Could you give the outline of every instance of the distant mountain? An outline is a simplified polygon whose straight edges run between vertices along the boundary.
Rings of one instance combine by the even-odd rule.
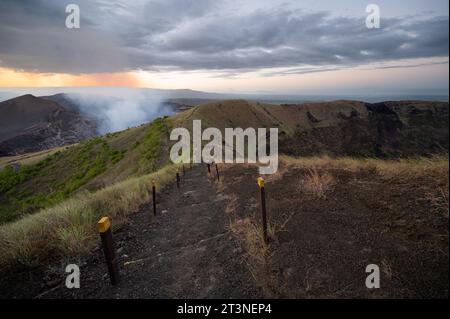
[[[67,94],[61,93],[60,93],[48,96],[40,96],[39,98],[52,101],[55,102],[66,109],[77,113],[81,113],[81,108],[79,104],[74,102],[73,100],[69,98]]]
[[[42,150],[65,145],[75,143],[87,138],[97,135],[97,127],[94,122],[82,116],[75,111],[67,109],[56,102],[36,97],[30,94],[26,94],[0,103],[0,156],[14,155]]]
[[[392,101],[411,100],[434,101],[448,102],[449,98],[448,89],[432,90],[417,89],[415,90],[374,90],[370,93],[346,92],[330,92],[326,91],[322,92],[300,93],[266,92],[268,91],[241,93],[223,93],[207,92],[188,89],[167,89],[145,88],[105,87],[56,87],[52,88],[0,88],[0,101],[20,95],[29,93],[39,96],[45,96],[58,95],[63,92],[67,94],[86,94],[110,96],[127,96],[131,94],[140,94],[147,97],[152,97],[164,100],[190,100],[190,104],[193,100],[206,101],[233,99],[242,99],[274,104],[291,103],[320,102],[340,100],[356,100],[374,103],[388,100]]]

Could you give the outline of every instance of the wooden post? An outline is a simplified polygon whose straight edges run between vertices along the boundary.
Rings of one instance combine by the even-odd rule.
[[[210,164],[208,162],[207,164],[208,174],[211,174]]]
[[[177,187],[179,190],[180,184],[180,179],[179,172],[177,172],[176,175],[176,181]]]
[[[267,245],[268,242],[267,229],[267,224],[266,207],[265,190],[264,183],[264,179],[260,176],[257,181],[258,181],[258,185],[260,189],[261,207],[262,220],[263,236],[264,241]]]
[[[218,165],[219,164],[215,163],[216,173],[217,177],[217,181],[221,180],[220,179],[219,174]]]
[[[156,189],[154,183],[152,186],[152,194],[153,210],[154,216],[156,216]]]
[[[107,217],[102,217],[98,222],[97,227],[98,225],[98,230],[100,234],[102,245],[109,274],[111,284],[116,286],[119,282],[119,271],[115,251],[112,235],[110,219]]]

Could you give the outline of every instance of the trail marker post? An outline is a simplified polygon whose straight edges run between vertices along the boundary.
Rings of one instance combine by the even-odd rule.
[[[153,211],[155,217],[156,215],[156,188],[154,184],[152,186],[152,195]]]
[[[262,220],[263,236],[264,241],[267,245],[268,242],[267,231],[267,222],[266,207],[265,190],[264,183],[264,179],[260,176],[257,180],[258,185],[260,189],[261,207]]]
[[[217,177],[217,181],[221,180],[220,179],[219,174],[218,165],[219,164],[215,163],[216,173]]]
[[[97,224],[101,239],[103,251],[105,256],[111,284],[116,286],[119,282],[119,271],[115,252],[112,234],[111,227],[111,223],[109,217],[102,217]]]

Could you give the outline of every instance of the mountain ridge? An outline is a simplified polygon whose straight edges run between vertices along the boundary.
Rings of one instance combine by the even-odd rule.
[[[193,119],[202,120],[202,128],[215,127],[224,132],[225,127],[258,128],[277,127],[279,131],[279,155],[308,156],[326,155],[334,157],[346,156],[364,158],[372,157],[394,159],[440,155],[448,156],[448,103],[414,101],[388,102],[377,104],[343,100],[334,102],[285,105],[276,105],[240,100],[229,100],[203,104],[193,107],[169,117],[158,118],[146,124],[86,140],[22,167],[19,172],[1,169],[0,184],[0,215],[14,213],[2,219],[10,221],[25,213],[31,213],[41,208],[49,207],[80,191],[95,191],[130,178],[153,172],[170,163],[168,153],[174,142],[169,140],[171,129],[178,127],[191,128]]]
[[[193,119],[201,119],[203,127],[217,127],[223,132],[226,127],[279,127],[280,152],[290,155],[301,156],[323,155],[342,156],[364,156],[387,157],[410,156],[425,156],[436,153],[447,153],[449,148],[448,129],[448,102],[400,101],[390,101],[378,103],[366,103],[361,101],[341,100],[331,102],[275,105],[239,100],[230,100],[203,104],[185,112],[174,116],[174,121],[180,126],[191,128]]]
[[[65,108],[56,102],[43,99],[30,94],[26,94],[0,103],[0,156],[8,156],[22,154],[72,144],[91,137],[95,136],[97,132],[96,124],[90,120],[71,110]]]

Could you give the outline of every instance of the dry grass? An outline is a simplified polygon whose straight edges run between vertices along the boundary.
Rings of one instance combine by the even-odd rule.
[[[318,197],[324,197],[338,187],[339,175],[342,171],[354,172],[356,174],[348,174],[356,177],[363,176],[375,177],[382,183],[387,185],[396,184],[392,187],[412,187],[417,193],[417,198],[427,197],[431,211],[423,213],[436,213],[448,216],[448,173],[449,169],[448,157],[442,157],[391,160],[351,158],[311,157],[297,158],[281,156],[279,170],[275,175],[266,177],[267,186],[274,182],[283,183],[284,178],[297,174],[301,180],[301,191],[307,191]],[[262,237],[262,232],[259,221],[259,206],[256,200],[253,206],[250,198],[246,204],[248,217],[239,219],[235,216],[246,216],[242,214],[236,214],[241,209],[238,204],[239,196],[235,194],[228,203],[227,212],[231,215],[230,230],[238,240],[249,257],[247,261],[249,269],[258,285],[270,296],[284,296],[282,292],[288,290],[286,282],[281,281],[272,271],[271,266],[273,254],[278,247],[277,238],[284,230],[298,210],[292,210],[291,214],[285,212],[280,218],[273,218],[272,222],[276,223],[269,228],[270,237],[276,239],[269,245],[265,244]],[[314,268],[308,269],[304,281],[305,292],[319,290],[321,283],[320,274],[316,274]],[[382,261],[383,276],[389,281],[395,276],[395,270],[387,258]],[[346,286],[341,291],[335,291],[337,295],[345,295]],[[241,177],[235,177],[234,182],[241,183]],[[272,216],[280,212],[271,210]],[[291,254],[297,254],[294,250]]]
[[[263,263],[265,259],[268,255],[269,251],[268,245],[264,242],[263,235],[263,231],[261,226],[252,221],[248,218],[243,219],[234,219],[230,222],[229,227],[231,231],[236,237],[241,239],[245,246],[246,251],[253,259]],[[268,232],[269,237],[273,232],[270,226]]]
[[[40,265],[49,259],[68,256],[81,256],[91,252],[97,242],[96,223],[101,216],[108,216],[112,219],[113,225],[119,225],[124,222],[129,214],[138,210],[140,206],[150,199],[149,189],[154,181],[158,188],[172,180],[178,166],[169,165],[154,173],[131,179],[122,182],[92,193],[86,191],[53,207],[42,210],[32,215],[27,216],[15,222],[0,226],[0,270],[13,265],[34,266]]]
[[[430,202],[430,207],[432,212],[435,212],[439,214],[442,214],[444,217],[449,218],[449,186],[447,182],[447,185],[443,187],[439,187],[436,189],[427,191],[425,194],[425,198]]]
[[[272,287],[275,280],[270,273],[267,273],[267,267],[270,257],[270,245],[264,242],[262,225],[254,220],[254,218],[246,218],[242,219],[232,218],[229,224],[229,228],[233,235],[241,244],[248,257],[246,261],[250,272],[257,286],[261,287],[267,296],[275,296]],[[276,231],[275,230],[275,226],[268,222],[268,236],[270,241],[274,240]]]
[[[334,178],[333,178],[332,174],[327,171],[320,171],[313,167],[307,169],[306,175],[301,181],[301,187],[305,189],[309,193],[313,194],[319,198],[324,198],[327,192],[332,186],[335,182]]]
[[[22,165],[30,165],[38,162],[46,158],[46,157],[55,153],[77,145],[78,143],[73,144],[54,148],[37,152],[23,154],[14,156],[10,156],[0,157],[0,170],[4,168],[5,166],[10,165],[14,163],[19,163]]]
[[[333,158],[325,156],[319,157],[307,157],[297,158],[285,156],[280,156],[280,162],[287,166],[282,169],[287,169],[291,166],[303,169],[307,171],[307,176],[303,181],[303,187],[322,197],[328,187],[333,184],[332,175],[333,170],[345,170],[353,172],[368,171],[376,172],[379,176],[385,179],[387,184],[393,182],[406,184],[411,182],[418,183],[418,187],[423,189],[421,190],[423,195],[430,203],[432,211],[442,214],[448,218],[449,214],[449,161],[448,156],[436,156],[428,158],[408,158],[396,160],[385,160],[370,158],[353,158],[347,157],[337,158]],[[420,185],[426,185],[425,180],[431,181],[436,187],[431,189]]]
[[[372,158],[358,158],[346,157],[334,158],[326,156],[316,157],[303,157],[297,158],[286,156],[280,156],[280,162],[300,168],[308,169],[313,167],[317,169],[324,169],[331,170],[336,169],[352,171],[367,170],[376,170],[380,175],[388,178],[399,177],[403,177],[407,178],[416,176],[432,174],[434,176],[439,176],[443,173],[448,172],[449,165],[448,156],[438,156],[427,158],[410,158],[395,160],[384,160]]]
[[[407,182],[413,180],[417,182],[424,178],[432,179],[434,185],[441,185],[434,189],[424,189],[424,194],[431,204],[431,210],[444,214],[448,219],[449,211],[449,180],[448,175],[449,167],[448,156],[438,156],[430,158],[403,159],[397,160],[384,160],[369,158],[365,159],[345,157],[340,158],[322,157],[310,157],[296,158],[285,156],[280,156],[281,167],[275,177],[269,176],[265,181],[282,179],[284,173],[288,171],[290,166],[303,169],[307,172],[301,182],[302,189],[323,199],[336,182],[333,174],[333,170],[346,170],[354,172],[367,171],[374,171],[389,183],[391,179],[398,183]],[[269,247],[263,243],[261,227],[256,222],[248,218],[230,221],[230,230],[244,242],[247,252],[255,259],[261,261],[267,256]],[[233,199],[228,206],[228,213],[233,213],[237,208],[233,203],[238,199]],[[274,239],[276,234],[275,227],[271,226],[268,231]],[[276,228],[280,230],[284,228],[284,224]]]

